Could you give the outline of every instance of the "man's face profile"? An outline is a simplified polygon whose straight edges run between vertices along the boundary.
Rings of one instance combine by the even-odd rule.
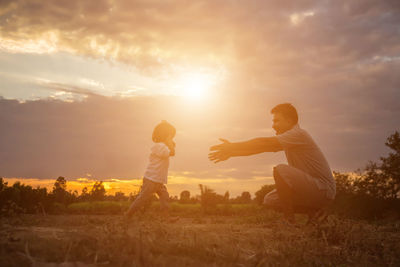
[[[272,127],[276,132],[276,134],[281,134],[291,129],[294,125],[291,120],[289,120],[286,118],[280,113],[273,113],[273,118],[272,123],[273,121]]]

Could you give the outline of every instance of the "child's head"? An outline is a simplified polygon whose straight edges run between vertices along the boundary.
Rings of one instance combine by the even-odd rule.
[[[152,138],[153,142],[157,143],[166,141],[168,137],[172,138],[175,136],[176,132],[176,130],[174,126],[164,120],[156,126],[153,131]]]

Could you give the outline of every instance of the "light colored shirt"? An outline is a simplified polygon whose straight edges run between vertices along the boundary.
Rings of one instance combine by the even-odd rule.
[[[163,143],[156,143],[152,146],[147,168],[144,175],[144,178],[151,180],[155,182],[160,183],[167,184],[168,171],[169,165],[170,149]]]
[[[276,136],[283,148],[289,165],[301,170],[316,179],[315,181],[319,189],[323,190],[327,190],[327,198],[333,199],[336,193],[336,185],[329,165],[325,157],[320,149],[309,134],[297,124],[293,128],[282,134]]]

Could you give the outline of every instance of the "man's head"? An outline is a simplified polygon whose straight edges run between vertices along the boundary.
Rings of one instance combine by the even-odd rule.
[[[298,123],[298,115],[296,110],[294,106],[289,103],[283,103],[285,104],[280,104],[276,106],[271,110],[271,114],[273,114],[273,123],[272,127],[276,132],[276,134],[281,134],[289,130],[295,125]]]

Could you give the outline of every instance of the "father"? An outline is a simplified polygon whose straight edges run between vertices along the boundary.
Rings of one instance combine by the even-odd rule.
[[[290,223],[294,223],[294,213],[307,213],[309,216],[309,222],[317,221],[324,215],[323,208],[334,199],[336,192],[336,185],[330,168],[327,161],[320,149],[309,134],[298,125],[298,115],[296,109],[288,103],[278,105],[271,110],[273,117],[273,123],[272,127],[276,132],[276,137],[261,137],[242,142],[232,143],[224,139],[219,139],[224,143],[210,147],[209,159],[215,163],[227,160],[231,157],[242,156],[246,156],[266,152],[275,152],[284,150],[287,158],[288,164],[279,164],[273,168],[273,175],[276,185],[276,189],[267,194],[264,199],[264,204],[268,207],[277,210],[282,211],[286,220]]]

